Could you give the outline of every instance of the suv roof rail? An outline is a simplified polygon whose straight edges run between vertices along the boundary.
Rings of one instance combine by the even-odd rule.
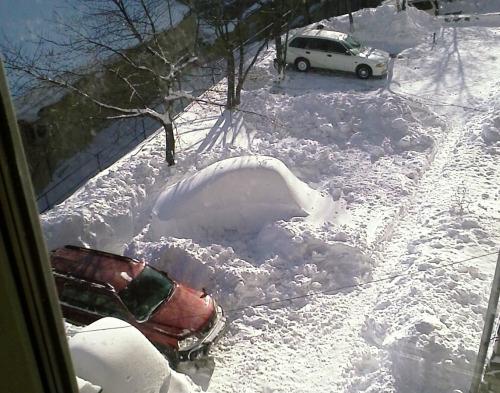
[[[97,281],[92,281],[85,279],[77,277],[69,273],[64,273],[57,271],[53,269],[52,272],[55,277],[60,277],[65,278],[72,281],[80,282],[103,289],[107,289],[116,292],[115,288],[109,283],[105,282]]]
[[[138,263],[143,263],[140,261],[126,256],[114,254],[103,251],[80,246],[70,245],[66,245],[62,248],[64,248],[86,252],[91,252],[94,254],[96,254],[108,257],[118,261],[129,263],[131,262]],[[55,251],[57,250],[52,250]]]

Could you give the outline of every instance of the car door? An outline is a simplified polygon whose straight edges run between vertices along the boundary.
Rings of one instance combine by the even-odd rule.
[[[67,282],[61,289],[60,298],[61,305],[63,310],[63,314],[68,320],[79,324],[86,325],[104,317],[110,316],[129,321],[131,319],[124,307],[113,295],[84,284],[75,283],[71,282]]]
[[[348,71],[352,72],[355,68],[354,62],[355,56],[351,55],[347,48],[339,42],[334,40],[326,40],[325,44],[326,50],[323,60],[325,65],[324,68],[343,71]]]
[[[67,282],[59,288],[59,297],[64,317],[70,321],[70,322],[82,325],[87,325],[95,321],[101,317],[89,311],[89,303],[93,295],[86,287],[75,282]]]
[[[297,58],[302,57],[308,58],[307,57],[306,53],[307,39],[303,37],[294,37],[289,44],[287,49],[286,58],[286,63],[294,63]]]
[[[325,68],[325,60],[324,60],[326,48],[325,44],[323,39],[312,37],[308,37],[306,46],[305,51],[305,55],[304,57],[308,59],[310,63],[311,67],[320,68]]]

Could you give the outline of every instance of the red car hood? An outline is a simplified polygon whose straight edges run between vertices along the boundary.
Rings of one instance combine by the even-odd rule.
[[[170,298],[162,304],[149,320],[157,324],[180,330],[180,337],[200,330],[207,324],[214,314],[215,310],[212,298],[202,292],[186,287],[181,284],[177,284]]]

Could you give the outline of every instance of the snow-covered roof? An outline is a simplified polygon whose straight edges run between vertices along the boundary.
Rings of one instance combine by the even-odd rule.
[[[345,39],[348,35],[344,33],[332,30],[322,28],[318,28],[316,26],[312,27],[308,27],[299,32],[296,36],[311,37],[324,38],[328,39],[341,40]]]

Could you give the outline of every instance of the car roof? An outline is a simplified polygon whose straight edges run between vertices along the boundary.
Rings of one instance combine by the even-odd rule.
[[[295,37],[309,37],[330,39],[339,40],[344,40],[348,35],[344,33],[339,32],[322,28],[321,29],[315,28],[306,28],[297,34]]]
[[[92,249],[74,246],[66,246],[51,251],[50,256],[52,268],[58,273],[100,284],[109,284],[118,292],[125,288],[144,268],[145,263],[126,257]]]

